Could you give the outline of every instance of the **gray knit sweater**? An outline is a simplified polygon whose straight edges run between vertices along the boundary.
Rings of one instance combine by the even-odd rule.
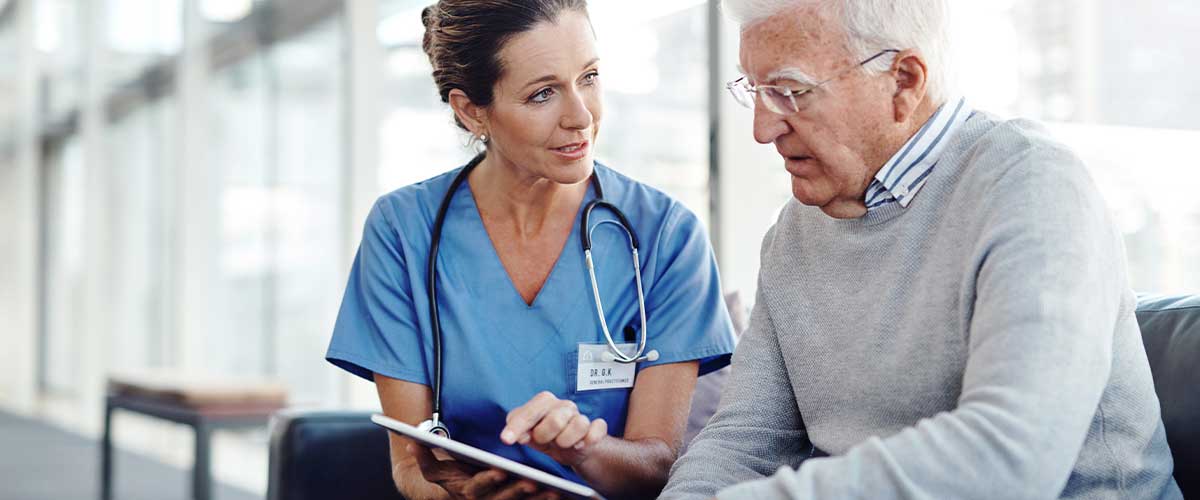
[[[749,330],[734,353],[732,373],[718,411],[675,466],[662,499],[786,499],[1051,499],[1055,498],[1174,499],[1182,497],[1171,475],[1173,465],[1134,311],[1121,239],[1082,163],[1030,121],[1002,121],[978,112],[955,134],[924,189],[907,209],[891,203],[855,220],[836,220],[792,200],[764,239],[758,292]],[[813,446],[832,456],[812,458]]]

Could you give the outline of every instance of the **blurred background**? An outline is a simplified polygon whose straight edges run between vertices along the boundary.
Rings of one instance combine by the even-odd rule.
[[[339,372],[322,360],[366,213],[379,195],[461,165],[472,153],[437,95],[421,45],[420,10],[431,0],[0,0],[0,411],[93,441],[101,432],[107,374],[151,369],[277,379],[286,386],[290,405],[309,408],[375,408],[375,388]],[[1141,292],[1200,292],[1200,165],[1193,150],[1200,141],[1200,71],[1192,63],[1200,38],[1183,34],[1200,24],[1200,3],[1193,0],[953,0],[953,75],[971,104],[987,112],[1040,119],[1084,157],[1124,232],[1134,287]],[[599,159],[682,200],[709,226],[726,288],[752,301],[761,238],[790,194],[788,177],[772,147],[753,143],[750,114],[725,94],[724,83],[737,77],[737,28],[722,19],[714,0],[593,0],[590,5],[601,54],[607,113],[598,145]],[[214,444],[213,475],[238,493],[261,498],[266,488],[267,437],[263,429],[217,434]],[[191,467],[192,433],[185,427],[135,415],[120,415],[114,438],[117,448],[174,468]],[[0,443],[0,455],[17,451]]]

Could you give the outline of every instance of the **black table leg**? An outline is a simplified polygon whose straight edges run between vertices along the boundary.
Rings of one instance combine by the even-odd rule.
[[[112,407],[111,402],[106,399],[104,414],[103,429],[101,445],[101,476],[100,480],[101,500],[112,500],[112,484],[113,462],[111,427],[114,408]]]
[[[201,421],[195,425],[195,461],[193,469],[193,500],[211,500],[211,442],[212,430],[205,422]]]

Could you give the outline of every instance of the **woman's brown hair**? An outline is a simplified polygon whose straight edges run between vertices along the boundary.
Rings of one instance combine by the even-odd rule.
[[[501,77],[504,69],[499,54],[505,43],[514,36],[529,30],[541,22],[554,22],[563,11],[586,12],[587,0],[441,0],[423,9],[422,16],[425,32],[422,46],[432,65],[434,79],[443,102],[448,102],[451,90],[458,89],[465,93],[472,103],[485,107],[492,103],[494,86]],[[456,118],[456,123],[465,130],[465,126]]]

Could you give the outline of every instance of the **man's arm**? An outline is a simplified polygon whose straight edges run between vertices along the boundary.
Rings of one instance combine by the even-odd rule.
[[[716,413],[691,444],[687,452],[673,466],[668,484],[660,498],[665,500],[708,499],[722,488],[744,481],[766,477],[784,464],[796,466],[808,456],[811,446],[799,414],[772,323],[760,287],[759,296],[751,316],[749,331],[744,336],[734,352],[730,377],[723,391],[721,402]]]
[[[990,204],[978,255],[983,256],[977,272],[975,309],[968,333],[968,356],[958,408],[933,416],[890,437],[868,439],[841,456],[808,460],[796,471],[785,469],[769,478],[730,487],[717,494],[720,499],[807,499],[858,498],[1057,499],[1067,481],[1087,435],[1110,374],[1114,331],[1117,323],[1133,321],[1131,312],[1121,305],[1127,289],[1121,245],[1104,206],[1078,161],[1065,152],[1046,148],[1024,157],[996,184],[997,193],[982,193],[981,203]]]

